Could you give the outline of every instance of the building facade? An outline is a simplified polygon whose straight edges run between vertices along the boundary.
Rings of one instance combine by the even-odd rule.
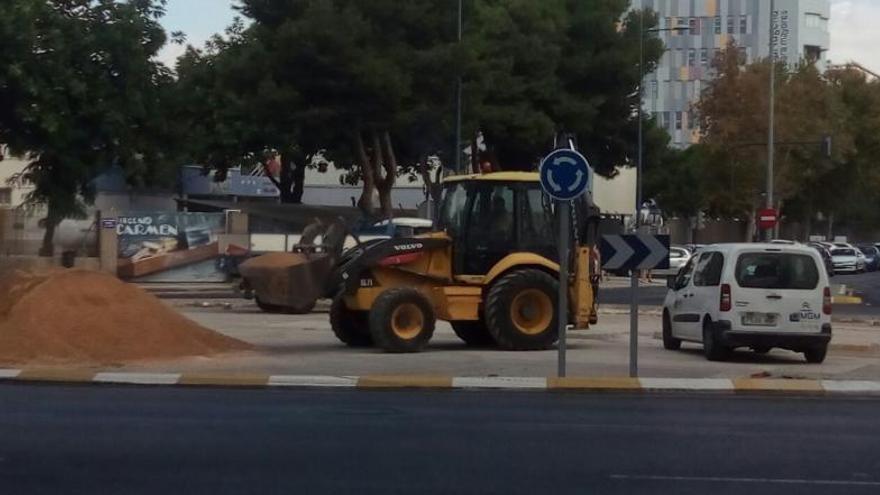
[[[666,50],[655,71],[645,77],[643,88],[644,109],[656,118],[659,125],[668,131],[674,145],[682,148],[699,141],[699,131],[693,107],[705,85],[712,77],[711,63],[719,51],[733,41],[740,51],[742,60],[749,63],[768,57],[770,53],[771,21],[774,27],[773,34],[774,56],[793,65],[804,59],[812,60],[823,71],[827,64],[826,53],[830,45],[829,26],[830,0],[775,0],[774,11],[771,15],[771,0],[633,0],[632,6],[652,9],[658,13],[661,28],[689,28],[682,31],[661,31],[656,34],[665,42]]]

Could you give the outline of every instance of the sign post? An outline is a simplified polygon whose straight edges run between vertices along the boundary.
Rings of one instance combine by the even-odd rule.
[[[568,308],[569,264],[571,256],[570,233],[572,227],[571,223],[570,202],[587,191],[592,170],[587,159],[573,149],[559,149],[549,154],[542,160],[540,168],[540,179],[543,190],[552,198],[556,200],[559,224],[559,256],[558,329],[559,340],[558,349],[558,376],[564,377],[566,373],[566,336],[569,312]]]
[[[638,377],[638,270],[669,269],[669,251],[670,239],[668,235],[632,234],[634,235],[609,235],[603,236],[600,246],[600,251],[603,269],[611,271],[632,271],[631,285],[630,358],[630,377]]]

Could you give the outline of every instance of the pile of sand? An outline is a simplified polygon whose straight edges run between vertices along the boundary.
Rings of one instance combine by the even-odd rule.
[[[197,355],[204,356],[250,348],[249,344],[219,334],[190,321],[142,290],[106,274],[80,270],[52,270],[39,271],[7,271],[0,274],[0,364],[114,364],[132,360],[163,359]]]

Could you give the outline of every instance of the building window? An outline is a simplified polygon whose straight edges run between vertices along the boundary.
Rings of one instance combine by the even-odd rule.
[[[746,15],[741,15],[740,17],[740,21],[739,30],[740,34],[747,34],[748,28],[748,16]]]
[[[721,16],[715,16],[714,19],[714,30],[715,34],[722,34],[722,21]]]
[[[8,206],[11,205],[12,199],[12,188],[0,188],[0,205]]]
[[[696,64],[696,49],[692,48],[691,47],[688,51],[688,66],[693,68]]]
[[[700,18],[696,17],[691,17],[689,20],[689,35],[700,35]]]
[[[681,130],[682,128],[682,120],[683,116],[681,111],[677,111],[676,113],[675,111],[675,129],[677,130]]]
[[[828,31],[828,19],[817,13],[805,13],[805,27],[815,29],[820,29],[823,31]]]
[[[651,98],[656,100],[659,96],[659,88],[658,81],[656,80],[652,80],[651,83]]]
[[[700,56],[700,60],[701,66],[706,67],[708,66],[708,48],[702,48],[701,51]]]
[[[728,16],[727,19],[727,33],[729,34],[733,34],[735,33],[734,26],[735,28],[734,21],[734,16]]]

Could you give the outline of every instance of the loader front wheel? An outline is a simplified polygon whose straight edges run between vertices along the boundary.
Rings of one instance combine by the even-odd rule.
[[[346,306],[343,294],[338,294],[332,301],[330,309],[330,321],[333,332],[338,339],[350,347],[367,347],[372,345],[373,341],[369,331],[369,323],[368,312],[352,310]]]
[[[550,275],[542,271],[534,269],[522,269],[504,276],[490,289],[487,299],[485,312],[488,330],[500,347],[510,350],[536,350],[545,349],[553,345],[558,337],[556,306],[558,287],[558,282]]]
[[[433,309],[430,303],[418,290],[406,287],[387,290],[377,297],[370,312],[369,319],[370,332],[374,342],[385,351],[398,353],[419,352],[424,348],[432,336],[435,328],[435,317]]]

